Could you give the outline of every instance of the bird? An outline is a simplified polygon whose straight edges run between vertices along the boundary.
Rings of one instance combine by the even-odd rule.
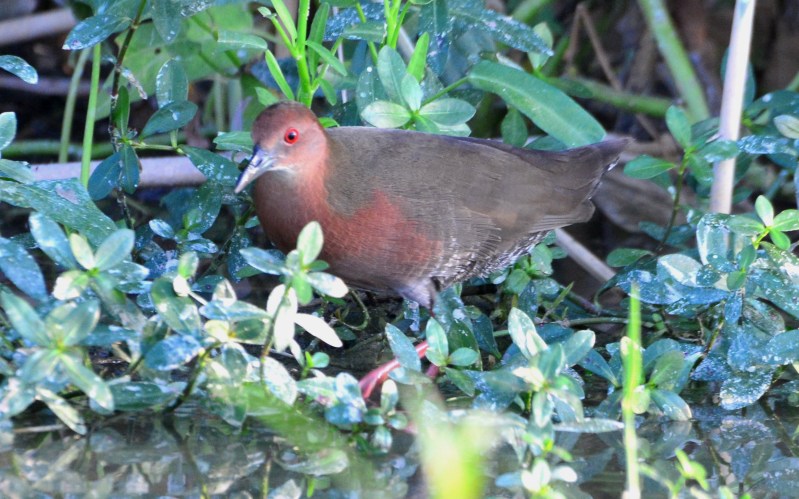
[[[515,262],[551,230],[590,219],[595,208],[590,201],[605,171],[614,165],[628,141],[619,138],[563,151],[547,151],[518,148],[495,140],[439,135],[406,130],[353,126],[324,128],[311,110],[298,102],[284,101],[269,106],[259,114],[252,127],[253,155],[233,191],[239,193],[251,184],[255,211],[266,236],[284,253],[292,250],[304,225],[315,220],[321,225],[325,240],[319,257],[329,265],[328,271],[354,288],[403,297],[431,310],[438,293],[453,284],[500,270]]]

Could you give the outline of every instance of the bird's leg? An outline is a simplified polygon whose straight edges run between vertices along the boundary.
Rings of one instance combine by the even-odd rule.
[[[400,366],[399,360],[395,359],[376,368],[368,373],[360,380],[359,385],[364,399],[368,399],[371,395],[376,387],[380,385],[387,379],[390,372]],[[424,356],[429,346],[427,341],[423,341],[414,347],[420,359]],[[437,374],[437,367],[434,373],[431,369],[437,366],[432,365],[426,374],[434,376]]]

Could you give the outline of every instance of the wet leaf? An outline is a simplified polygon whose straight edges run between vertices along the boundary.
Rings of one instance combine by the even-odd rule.
[[[324,240],[320,223],[314,221],[306,225],[301,231],[298,237],[297,244],[297,249],[300,253],[301,258],[300,262],[302,266],[307,266],[317,258],[322,249]]]
[[[649,179],[675,168],[676,166],[671,162],[658,158],[646,155],[642,155],[627,163],[624,168],[624,173],[632,178],[645,179]]]
[[[111,392],[106,382],[91,370],[84,366],[69,355],[61,355],[60,359],[70,381],[91,399],[105,410],[114,411],[114,400]]]
[[[176,59],[168,59],[160,69],[156,77],[156,94],[159,107],[163,107],[173,102],[187,101],[188,97],[188,79],[185,71],[180,61]]]
[[[193,336],[185,335],[172,335],[154,345],[147,353],[144,360],[147,366],[158,371],[169,371],[181,368],[203,351],[203,347]]]
[[[145,138],[155,134],[163,133],[178,129],[188,124],[197,112],[197,105],[192,102],[183,100],[185,101],[174,101],[164,105],[153,114],[145,125],[141,132],[141,138]]]
[[[130,25],[132,19],[108,12],[87,18],[76,25],[68,35],[62,47],[65,50],[77,50],[91,47],[109,38],[112,34],[125,29]]]
[[[136,382],[118,383],[109,386],[113,399],[115,410],[122,411],[139,411],[149,408],[156,408],[165,406],[179,395],[174,390],[167,386],[147,381],[134,381]]]
[[[160,316],[168,325],[178,333],[189,334],[196,334],[202,329],[202,325],[198,309],[191,299],[184,297],[177,296],[173,288],[171,280],[164,278],[159,278],[153,282],[150,292],[150,295],[154,305]]]
[[[687,116],[684,110],[676,106],[670,106],[666,113],[666,123],[670,132],[679,145],[684,149],[690,148],[691,142],[691,126]]]
[[[283,402],[290,406],[296,401],[298,393],[297,384],[288,371],[280,362],[270,357],[261,358],[263,363],[262,372],[263,378],[266,385],[270,392]]]
[[[83,435],[87,432],[87,428],[83,419],[75,408],[69,405],[67,401],[62,398],[55,393],[41,386],[36,386],[36,398],[45,403],[48,407],[61,421],[78,434]]]
[[[545,82],[517,69],[488,61],[481,61],[473,67],[468,76],[469,81],[478,88],[498,95],[510,105],[518,109],[531,119],[538,127],[570,147],[574,147],[597,142],[604,137],[604,130],[598,122],[564,93]]]
[[[41,301],[46,299],[48,294],[44,282],[44,278],[38,265],[34,259],[25,249],[25,248],[12,240],[0,237],[0,271],[20,290],[29,296],[37,300]]]
[[[773,373],[773,369],[760,369],[752,372],[744,372],[736,371],[728,378],[723,381],[720,391],[721,405],[724,409],[733,410],[742,408],[751,405],[763,396],[771,384]]]
[[[460,125],[471,119],[475,112],[475,108],[467,102],[459,99],[447,98],[440,98],[423,106],[419,111],[420,115],[435,122],[438,125],[443,127]]]
[[[410,112],[404,106],[388,101],[375,101],[365,107],[361,113],[362,119],[372,125],[379,128],[398,128],[404,126],[411,118]]]
[[[409,338],[401,331],[391,324],[387,324],[385,330],[389,345],[394,355],[402,367],[414,371],[421,372],[421,362],[415,349]]]
[[[295,317],[295,323],[309,333],[330,346],[338,348],[344,345],[334,330],[324,319],[308,314],[297,314]]]
[[[101,271],[105,271],[119,264],[124,260],[129,258],[134,245],[135,235],[133,231],[129,229],[119,229],[105,240],[96,251],[95,255],[95,267]]]
[[[692,417],[692,413],[687,403],[675,393],[670,391],[654,389],[650,393],[651,399],[664,414],[674,421],[689,421]]]
[[[0,113],[0,150],[5,149],[13,140],[16,134],[17,121],[15,113],[11,112]]]
[[[49,345],[51,341],[48,335],[43,321],[41,320],[36,312],[26,301],[7,291],[3,291],[0,295],[0,302],[5,313],[14,328],[20,335],[28,341],[36,345],[43,346]]]
[[[0,55],[0,68],[1,68],[13,74],[29,84],[36,84],[38,81],[38,74],[34,67],[29,64],[22,58],[12,55]],[[1,151],[4,147],[0,147]]]
[[[527,359],[531,359],[540,352],[547,349],[547,345],[540,337],[537,333],[533,321],[523,312],[513,307],[509,315],[508,322],[508,330],[513,341]]]
[[[217,41],[221,49],[228,50],[249,50],[261,52],[268,50],[268,45],[264,39],[255,35],[235,31],[225,30],[220,30],[217,34]]]

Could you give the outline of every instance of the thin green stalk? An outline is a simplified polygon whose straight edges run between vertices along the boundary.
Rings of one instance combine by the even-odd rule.
[[[367,19],[360,3],[356,1],[355,8],[358,15],[360,23],[366,23]],[[378,53],[374,42],[366,42],[369,48],[372,55],[373,62],[376,66],[378,59]]]
[[[655,252],[658,253],[664,248],[673,229],[680,207],[681,194],[685,180],[685,178],[687,167],[685,156],[684,155],[678,171],[678,175],[676,181],[675,194],[670,218],[665,230],[663,237],[659,243]]]
[[[593,100],[610,104],[619,109],[630,112],[643,114],[658,118],[664,118],[667,109],[673,104],[670,100],[656,97],[644,96],[616,90],[610,86],[585,78],[576,78],[563,77],[559,78],[547,78],[545,81],[573,96],[583,98],[589,97]],[[585,95],[587,90],[590,95]]]
[[[91,83],[83,141],[83,152],[81,160],[81,167],[80,182],[84,187],[88,187],[88,183],[91,171],[90,170],[91,154],[96,116],[97,99],[99,88],[101,53],[101,44],[97,43],[93,48],[93,57],[92,66]]]
[[[688,114],[692,122],[702,121],[710,116],[709,110],[702,87],[684,47],[679,37],[663,0],[638,0],[639,4],[649,27],[653,34],[660,52],[669,68],[676,86],[686,104]]]
[[[422,104],[423,106],[445,95],[454,89],[468,82],[468,77],[464,77],[449,85],[432,96],[426,99]]]
[[[313,91],[311,87],[311,77],[306,54],[306,50],[307,26],[310,13],[310,0],[299,0],[297,19],[297,38],[295,42],[295,58],[297,65],[300,87],[298,90],[298,100],[308,107],[310,107],[313,97]]]
[[[74,113],[77,96],[78,87],[83,74],[84,68],[90,52],[88,48],[81,51],[76,62],[75,69],[70,81],[70,85],[67,96],[65,105],[61,131],[60,146],[58,157],[58,162],[62,163],[68,161],[69,149],[70,145],[69,140],[72,130],[72,124],[74,120]]]
[[[623,437],[625,453],[627,483],[625,497],[629,499],[640,499],[641,495],[640,476],[638,457],[638,443],[636,434],[634,405],[635,406],[636,391],[641,384],[643,377],[643,370],[641,348],[641,326],[640,305],[637,282],[632,284],[630,295],[629,322],[626,336],[622,341],[622,352],[624,368],[624,377],[622,407],[622,418],[624,426],[624,432]]]

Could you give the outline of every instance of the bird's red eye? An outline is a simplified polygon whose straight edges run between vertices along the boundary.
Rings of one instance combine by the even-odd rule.
[[[289,144],[293,144],[296,143],[299,138],[299,134],[298,130],[294,128],[291,128],[286,131],[284,138],[285,142]]]

